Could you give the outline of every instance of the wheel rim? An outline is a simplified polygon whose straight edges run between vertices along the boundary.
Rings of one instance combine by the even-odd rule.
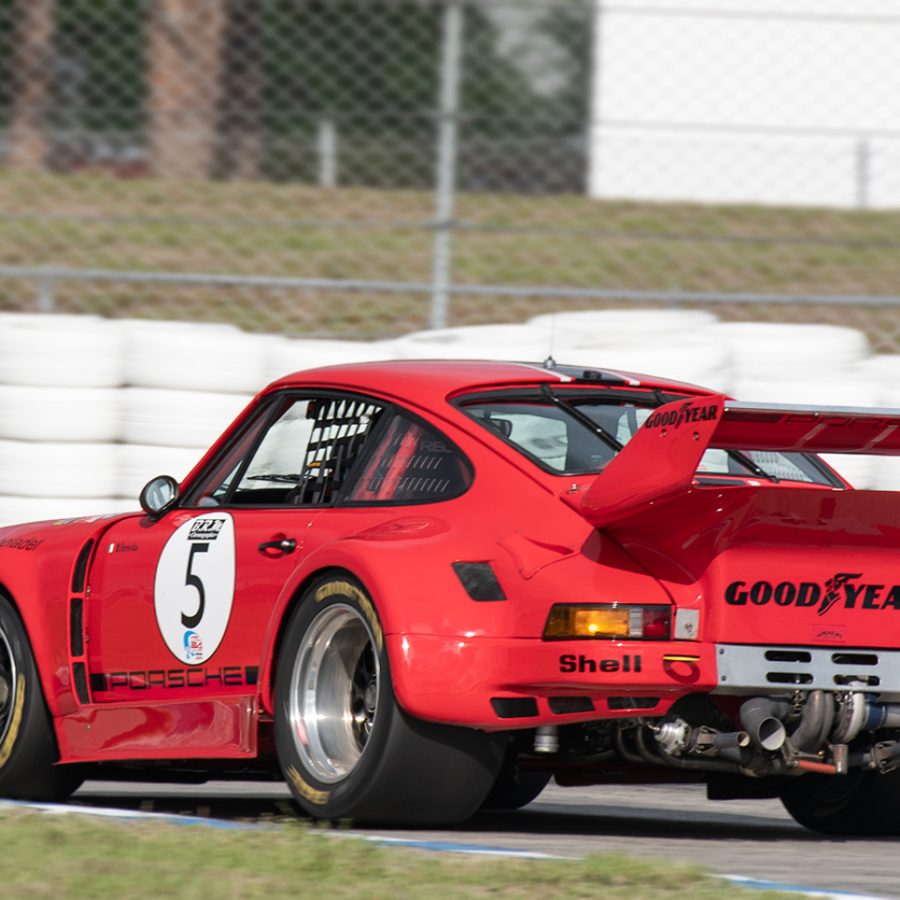
[[[11,646],[5,633],[0,629],[0,746],[3,745],[11,724],[15,705],[17,685],[17,670]]]
[[[321,782],[334,783],[347,776],[357,765],[374,726],[377,711],[380,668],[372,634],[366,621],[354,608],[337,603],[325,610],[314,619],[305,635],[293,667],[289,695],[290,723],[296,747],[304,766]]]

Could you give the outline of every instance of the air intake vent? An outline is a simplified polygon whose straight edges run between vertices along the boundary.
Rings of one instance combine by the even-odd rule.
[[[593,702],[587,697],[577,696],[575,697],[555,697],[549,698],[548,704],[552,713],[557,714],[568,714],[590,712],[594,710]]]
[[[504,601],[506,597],[492,569],[491,565],[487,562],[455,562],[452,566],[457,576],[471,599],[481,602]]]
[[[79,657],[84,655],[83,629],[83,601],[79,598],[72,598],[70,605],[70,637],[71,655],[74,657]]]
[[[73,666],[73,671],[75,690],[78,701],[83,705],[90,703],[86,670],[84,663],[77,662]]]
[[[72,592],[78,594],[83,593],[85,586],[85,580],[88,562],[94,542],[91,538],[85,544],[80,552],[75,565],[72,578]]]
[[[515,718],[525,718],[537,716],[538,712],[537,701],[533,698],[522,697],[518,698],[501,698],[495,697],[490,701],[496,715],[500,718],[506,719]]]
[[[608,708],[613,711],[634,710],[643,710],[655,708],[660,702],[659,698],[653,697],[609,697],[607,701]]]

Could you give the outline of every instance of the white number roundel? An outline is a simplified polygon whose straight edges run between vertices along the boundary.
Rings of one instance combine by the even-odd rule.
[[[233,601],[235,582],[235,545],[233,519],[226,513],[210,513],[193,518],[181,525],[169,538],[162,552],[157,567],[154,592],[156,617],[162,636],[171,652],[182,662],[194,665],[206,662],[219,646],[227,628]]]

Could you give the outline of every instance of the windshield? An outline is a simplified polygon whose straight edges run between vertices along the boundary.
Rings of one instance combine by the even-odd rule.
[[[470,397],[462,401],[461,407],[466,413],[548,471],[562,475],[590,474],[600,472],[630,440],[655,408],[678,397],[647,392],[628,394],[607,390],[585,389],[545,391],[519,392],[480,398]],[[698,475],[750,477],[835,485],[836,481],[815,458],[805,454],[768,451],[729,451],[713,449],[705,451],[697,471]]]

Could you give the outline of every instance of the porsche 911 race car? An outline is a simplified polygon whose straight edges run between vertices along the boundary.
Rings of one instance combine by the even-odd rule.
[[[86,776],[201,781],[205,777],[284,777],[303,813],[320,818],[405,823],[454,823],[484,807],[516,808],[532,800],[552,776],[560,784],[704,780],[711,798],[780,797],[800,823],[829,833],[900,832],[900,497],[851,489],[816,453],[900,454],[900,411],[748,405],[696,387],[628,374],[545,364],[409,361],[324,368],[286,377],[261,392],[180,486],[164,475],[148,483],[135,514],[20,525],[0,530],[0,796],[46,799],[66,797]]]

